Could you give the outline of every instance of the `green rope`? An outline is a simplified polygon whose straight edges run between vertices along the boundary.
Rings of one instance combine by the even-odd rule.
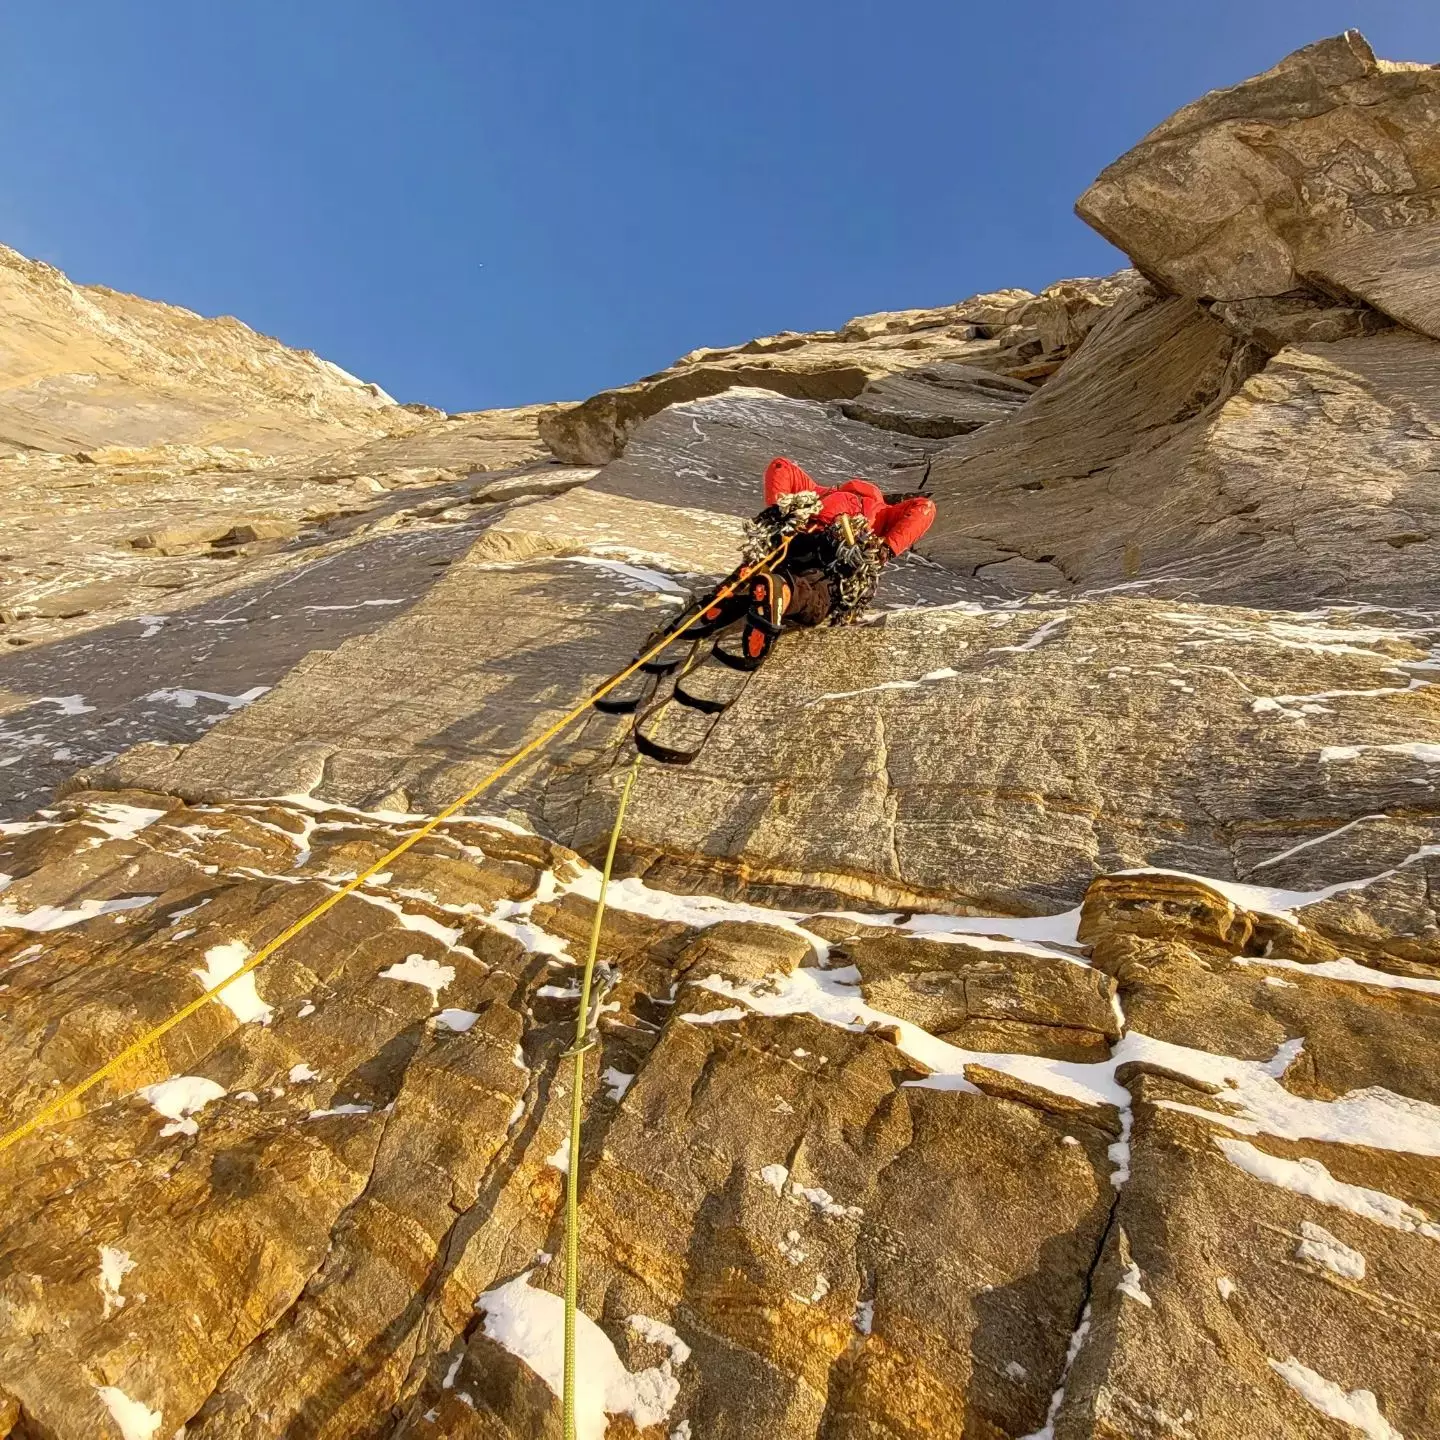
[[[592,924],[578,1004],[575,1043],[566,1054],[573,1058],[572,1094],[566,1191],[565,1282],[563,1398],[563,1440],[575,1440],[575,1337],[578,1279],[578,1182],[581,1140],[584,1063],[585,1052],[597,1043],[589,1022],[590,996],[612,867],[627,806],[642,757],[637,754],[625,781],[604,864],[602,882]]]

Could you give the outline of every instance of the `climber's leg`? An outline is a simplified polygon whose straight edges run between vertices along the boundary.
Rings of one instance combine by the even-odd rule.
[[[786,576],[779,574],[767,574],[757,578],[750,587],[750,605],[741,637],[741,668],[756,670],[770,652],[782,629],[791,593],[791,585]]]
[[[834,606],[834,589],[828,576],[819,569],[805,571],[790,577],[790,594],[784,616],[784,626],[809,628],[823,624],[829,618]]]

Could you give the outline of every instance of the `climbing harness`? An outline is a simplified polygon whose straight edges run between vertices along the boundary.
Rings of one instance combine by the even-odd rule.
[[[586,959],[580,986],[574,1044],[562,1055],[573,1059],[565,1215],[565,1271],[563,1381],[563,1440],[575,1440],[575,1334],[578,1282],[578,1181],[581,1150],[584,1067],[584,1054],[598,1043],[598,1019],[603,992],[597,995],[593,1008],[591,998],[598,949],[615,854],[630,796],[638,773],[641,757],[638,752],[628,773],[621,795],[605,858],[600,889],[590,933]]]
[[[477,798],[485,790],[547,744],[659,654],[691,624],[693,607],[688,607],[679,623],[637,658],[597,688],[594,692],[521,748],[360,873],[334,891],[262,947],[230,975],[152,1027],[89,1075],[41,1106],[27,1118],[0,1136],[0,1153],[56,1119],[98,1084],[119,1072],[153,1043],[220,995],[228,987],[249,974],[273,954],[375,876],[389,868],[402,855]],[[723,583],[711,598],[711,603],[722,603],[738,590],[741,580]],[[775,556],[764,556],[764,563],[773,563]]]

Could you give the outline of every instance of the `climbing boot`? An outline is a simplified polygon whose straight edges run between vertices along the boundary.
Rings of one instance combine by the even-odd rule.
[[[744,614],[750,603],[747,595],[742,591],[710,605],[685,629],[684,636],[688,639],[706,637],[726,628],[737,620]]]
[[[781,575],[766,575],[756,578],[750,588],[751,603],[742,632],[738,668],[755,671],[763,663],[782,631],[784,617],[792,595],[790,583]]]

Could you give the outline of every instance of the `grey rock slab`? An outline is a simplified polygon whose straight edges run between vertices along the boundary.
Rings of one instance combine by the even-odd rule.
[[[664,371],[596,395],[576,405],[558,407],[539,421],[541,436],[556,456],[574,464],[604,464],[623,455],[636,429],[667,408],[745,388],[816,402],[854,402],[884,377],[954,364],[1021,381],[1049,376],[1099,316],[1135,282],[1134,271],[1115,276],[1061,281],[1037,296],[1022,290],[996,292],[935,309],[886,312],[855,319],[838,331],[780,334],[725,348],[693,350]],[[932,385],[902,391],[903,407],[881,400],[874,413],[887,412],[891,428],[924,435],[954,434],[957,414],[955,398]]]
[[[365,642],[359,638],[292,671],[261,708],[241,713],[178,756],[134,752],[120,761],[115,772],[169,782],[186,793],[251,794],[312,793],[323,799],[366,802],[402,789],[416,807],[444,803],[545,728],[625,662],[653,627],[678,614],[683,595],[677,582],[658,593],[622,559],[588,565],[582,557],[542,558],[527,562],[487,560],[481,555],[451,567],[430,598]],[[485,803],[507,808],[500,790]]]
[[[858,475],[871,480],[885,490],[915,488],[924,474],[925,459],[934,444],[833,415],[826,406],[749,389],[733,389],[724,394],[670,407],[638,427],[623,457],[603,469],[592,487],[602,493],[750,517],[763,507],[763,473],[777,454],[794,459],[820,483],[834,485]]]
[[[443,573],[434,562],[463,554],[474,534],[457,530],[384,537],[287,569],[200,604],[125,620],[43,645],[0,651],[0,817],[20,816],[37,807],[79,767],[98,765],[137,744],[185,745],[275,684],[312,650],[327,650],[349,637],[387,622],[416,601]]]
[[[1267,362],[1189,301],[1138,296],[1107,313],[1058,376],[1011,417],[947,445],[934,460],[930,481],[939,509],[926,552],[941,562],[959,564],[978,540],[1056,567],[1078,588],[1138,589],[1217,600],[1299,607],[1346,597],[1389,605],[1427,605],[1440,572],[1431,478],[1440,461],[1440,397],[1436,341],[1401,330],[1285,348]]]
[[[925,438],[942,438],[969,433],[1009,414],[1034,391],[1031,385],[969,366],[938,364],[921,369],[899,372],[868,383],[855,400],[841,402],[838,408],[844,416],[879,428]]]
[[[1407,616],[1365,629],[1346,612],[1294,621],[1202,606],[1111,600],[974,614],[975,607],[897,612],[872,625],[786,637],[688,769],[646,772],[631,805],[624,841],[631,865],[668,887],[783,897],[784,903],[824,905],[838,895],[893,908],[963,905],[988,913],[1042,913],[1072,906],[1094,875],[1147,864],[1230,878],[1309,839],[1275,880],[1306,890],[1367,877],[1380,834],[1399,828],[1398,849],[1411,839],[1407,811],[1433,807],[1435,774],[1405,748],[1438,733],[1431,689],[1409,689],[1410,674],[1425,675],[1434,623],[1417,631]],[[598,844],[614,809],[614,782],[577,773],[549,785],[542,815],[582,848]],[[1295,719],[1257,705],[1260,699],[1350,690],[1385,692]],[[1329,744],[1371,732],[1399,748],[1376,752],[1374,771],[1325,761]],[[1362,814],[1381,817],[1336,834]]]
[[[1440,338],[1440,218],[1395,229],[1348,235],[1307,254],[1301,262],[1311,280],[1333,292],[1362,299],[1402,324],[1433,337]],[[1436,99],[1436,118],[1440,122],[1440,96]]]
[[[625,826],[625,866],[671,888],[784,897],[786,903],[975,908],[988,913],[1039,913],[1073,906],[1095,874],[1152,864],[1231,879],[1300,845],[1274,879],[1302,890],[1367,877],[1386,829],[1399,825],[1391,857],[1414,837],[1405,813],[1433,803],[1433,774],[1421,756],[1440,736],[1427,676],[1437,619],[1336,610],[1288,619],[1263,612],[1118,598],[1027,607],[956,604],[896,610],[857,627],[788,634],[688,769],[645,767]],[[438,809],[582,699],[678,608],[681,596],[622,562],[550,555],[520,562],[485,560],[481,549],[394,621],[294,670],[268,695],[179,753],[135,751],[113,764],[105,780],[186,794],[259,795],[305,791],[323,799],[367,805],[401,791],[416,809]],[[479,803],[490,814],[518,807],[558,838],[588,849],[608,835],[625,749],[625,721],[593,715]],[[1326,759],[1332,747],[1359,746],[1353,762]]]

